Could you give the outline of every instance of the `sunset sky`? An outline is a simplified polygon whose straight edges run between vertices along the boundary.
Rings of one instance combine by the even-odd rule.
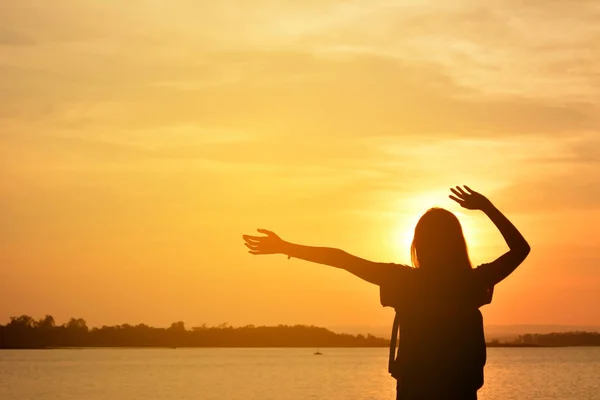
[[[392,310],[380,307],[378,288],[339,270],[278,256],[249,256],[240,235],[266,227],[292,242],[337,247],[376,261],[409,263],[408,246],[417,218],[433,205],[456,212],[463,224],[474,264],[491,261],[507,249],[500,235],[481,213],[463,210],[447,198],[449,186],[465,184],[484,193],[515,222],[533,248],[527,261],[496,290],[493,304],[483,307],[486,324],[600,324],[600,4],[590,0],[521,1],[429,0],[309,0],[170,1],[164,0],[0,0],[0,324],[15,315],[53,315],[60,324],[72,316],[85,318],[91,326],[141,322],[162,327],[183,319],[188,327],[206,324],[313,324],[326,327],[381,326],[391,323]]]

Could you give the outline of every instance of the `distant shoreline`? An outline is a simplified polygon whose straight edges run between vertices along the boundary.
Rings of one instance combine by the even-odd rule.
[[[529,344],[507,343],[486,343],[486,347],[492,348],[499,347],[519,348],[526,347],[530,348],[531,347],[541,347],[545,348],[552,347],[599,347],[597,346],[579,346],[557,345],[547,345]]]
[[[61,347],[24,347],[0,348],[0,350],[88,350],[111,349],[115,350],[128,349],[162,349],[166,350],[187,349],[314,349],[314,346],[182,346],[178,347],[156,346],[75,346],[71,347],[67,346]],[[521,344],[501,343],[487,343],[485,347],[492,348],[543,348],[586,347],[600,347],[600,346],[583,346],[551,345]],[[349,349],[384,348],[388,348],[388,346],[330,346],[321,348],[326,349]]]
[[[173,322],[169,328],[157,328],[142,324],[133,325],[127,324],[89,328],[85,320],[78,318],[72,318],[64,325],[56,325],[54,318],[50,315],[38,320],[26,315],[12,317],[8,324],[0,326],[0,349],[24,349],[139,348],[305,348],[313,349],[324,348],[388,348],[391,340],[369,334],[356,334],[336,333],[323,327],[300,325],[257,326],[253,325],[234,327],[225,324],[211,327],[204,324],[198,327],[186,328],[183,321]],[[488,338],[487,347],[517,348],[534,347],[600,346],[600,332],[587,332],[575,331],[544,334],[528,334],[520,335],[514,340],[507,339],[501,340]]]

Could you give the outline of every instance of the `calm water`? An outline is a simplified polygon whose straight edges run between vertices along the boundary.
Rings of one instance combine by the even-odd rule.
[[[150,399],[179,400],[213,400],[325,399],[332,400],[365,399],[394,399],[394,381],[387,373],[387,348],[375,349],[321,349],[322,356],[313,355],[313,349],[111,349],[20,351],[0,351],[0,400],[146,400]],[[489,348],[485,387],[480,392],[480,399],[487,400],[535,399],[586,400],[600,400],[600,348]]]

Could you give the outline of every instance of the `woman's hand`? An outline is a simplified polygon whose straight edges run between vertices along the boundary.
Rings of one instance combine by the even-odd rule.
[[[472,210],[484,210],[492,206],[491,201],[481,194],[469,188],[468,186],[464,185],[465,190],[458,186],[450,189],[455,196],[452,195],[448,196],[459,204],[464,208]]]
[[[257,231],[266,235],[267,236],[258,236],[242,235],[245,242],[245,246],[250,249],[249,253],[255,255],[262,255],[283,253],[286,242],[273,232],[263,229],[258,229]]]

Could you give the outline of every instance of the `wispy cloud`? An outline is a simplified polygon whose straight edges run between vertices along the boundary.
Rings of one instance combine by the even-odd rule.
[[[15,31],[7,29],[0,27],[0,46],[26,46],[31,45],[35,43],[32,39],[25,35],[23,35]]]

